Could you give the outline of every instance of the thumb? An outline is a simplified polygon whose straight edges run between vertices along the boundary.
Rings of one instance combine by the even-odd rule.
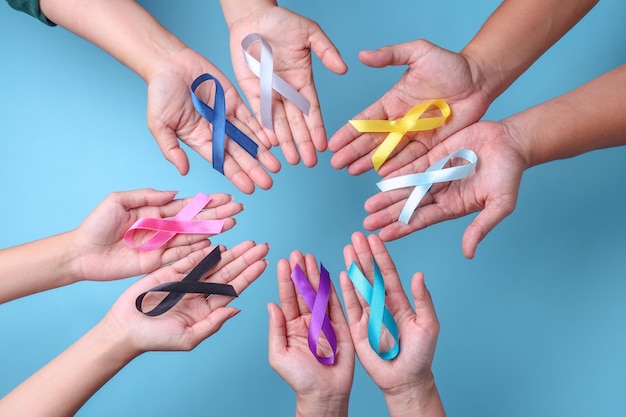
[[[189,163],[188,158],[184,150],[180,148],[178,139],[173,131],[166,127],[158,129],[148,126],[161,151],[165,158],[175,166],[181,175],[186,175],[189,171]]]
[[[416,49],[407,43],[393,45],[382,47],[376,50],[364,50],[359,53],[359,58],[362,63],[368,66],[376,68],[382,68],[388,66],[394,66],[409,65],[412,61],[412,57]]]

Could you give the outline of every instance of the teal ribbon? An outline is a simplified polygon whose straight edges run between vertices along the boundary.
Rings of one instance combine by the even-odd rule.
[[[371,347],[378,355],[381,359],[388,360],[395,358],[398,354],[400,349],[398,328],[395,320],[385,305],[385,290],[383,277],[375,260],[372,260],[374,271],[373,285],[371,285],[366,277],[353,261],[348,271],[348,275],[353,284],[370,306],[370,313],[368,321],[368,339]],[[380,339],[383,326],[385,326],[395,341],[394,345],[387,351],[380,352]]]

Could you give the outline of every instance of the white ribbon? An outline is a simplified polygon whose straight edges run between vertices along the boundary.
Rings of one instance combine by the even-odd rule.
[[[383,192],[401,188],[415,186],[404,206],[399,217],[399,221],[407,224],[422,199],[434,183],[446,182],[465,178],[473,173],[478,159],[476,154],[472,150],[466,149],[461,149],[433,163],[424,173],[411,174],[388,179],[377,183],[378,188]],[[459,158],[467,160],[469,164],[445,168],[443,168],[451,158]]]
[[[260,80],[260,107],[262,124],[267,128],[273,130],[272,113],[272,89],[276,90],[277,92],[291,102],[308,117],[310,105],[309,99],[307,99],[288,83],[273,72],[273,55],[270,45],[257,33],[251,33],[244,38],[241,43],[245,60],[249,68]],[[246,51],[254,42],[261,42],[261,61],[259,62]]]

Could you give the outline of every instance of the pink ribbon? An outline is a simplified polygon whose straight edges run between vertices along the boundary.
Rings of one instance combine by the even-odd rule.
[[[132,248],[143,251],[149,251],[162,246],[170,240],[177,234],[195,234],[214,235],[221,232],[225,223],[225,219],[219,220],[191,220],[211,201],[211,197],[202,193],[198,193],[178,214],[171,219],[143,218],[138,219],[125,233],[124,238],[127,245]],[[133,237],[135,230],[149,230],[157,232],[146,241],[138,245],[134,244]]]

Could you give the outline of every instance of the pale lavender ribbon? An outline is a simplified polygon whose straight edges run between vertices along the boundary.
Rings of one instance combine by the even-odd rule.
[[[244,38],[241,43],[245,60],[251,72],[257,76],[260,80],[260,108],[262,124],[268,129],[273,130],[272,112],[272,88],[280,94],[292,103],[307,116],[310,108],[310,101],[307,99],[288,83],[273,72],[273,55],[271,47],[258,33],[251,33]],[[261,42],[261,53],[260,62],[246,51],[255,42]]]

